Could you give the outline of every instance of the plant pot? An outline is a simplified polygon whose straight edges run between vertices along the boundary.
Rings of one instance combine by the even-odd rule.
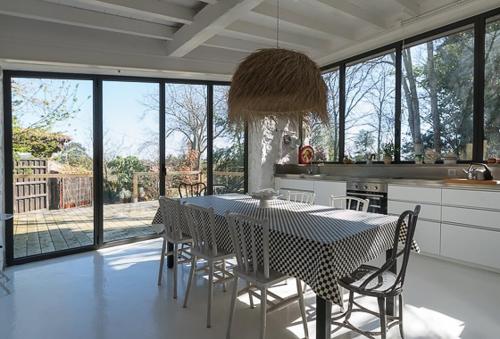
[[[384,164],[389,165],[392,163],[392,156],[385,155],[383,159],[384,163]]]

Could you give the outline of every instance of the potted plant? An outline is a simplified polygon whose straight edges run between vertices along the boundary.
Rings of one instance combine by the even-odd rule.
[[[394,152],[394,144],[391,142],[390,142],[383,145],[383,151],[384,155],[383,160],[385,165],[391,164],[393,159],[392,159]]]

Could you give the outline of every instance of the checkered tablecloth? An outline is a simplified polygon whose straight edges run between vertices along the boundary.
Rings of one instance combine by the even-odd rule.
[[[270,220],[270,265],[272,269],[288,275],[299,278],[305,282],[320,296],[337,304],[342,304],[337,280],[351,273],[362,264],[378,257],[391,247],[398,217],[378,214],[336,209],[330,207],[277,200],[270,203],[270,208],[258,208],[259,201],[248,196],[231,194],[225,195],[188,198],[183,200],[195,205],[213,208],[216,216],[217,247],[232,252],[232,241],[224,215],[226,211],[234,212]],[[152,223],[162,223],[161,214],[157,213]],[[184,221],[181,226],[185,232],[190,233]],[[418,246],[414,243],[414,250],[418,250]]]

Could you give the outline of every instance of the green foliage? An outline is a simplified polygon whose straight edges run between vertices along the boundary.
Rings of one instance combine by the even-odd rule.
[[[119,156],[107,163],[107,167],[109,170],[111,175],[117,179],[113,181],[117,184],[114,186],[115,191],[119,192],[123,190],[132,191],[133,177],[134,172],[142,172],[146,171],[146,168],[137,156],[131,156],[123,157]]]
[[[93,163],[92,159],[87,153],[86,149],[79,143],[75,142],[71,142],[65,145],[57,159],[59,162],[70,165],[70,166],[79,168],[91,171]]]
[[[395,152],[395,148],[393,143],[392,142],[388,142],[383,145],[383,150],[384,156],[393,156]]]
[[[41,158],[50,158],[55,153],[61,151],[65,144],[71,140],[69,137],[61,133],[50,132],[43,128],[24,128],[20,127],[15,116],[13,122],[13,152],[16,154],[22,152],[30,152],[34,157]]]

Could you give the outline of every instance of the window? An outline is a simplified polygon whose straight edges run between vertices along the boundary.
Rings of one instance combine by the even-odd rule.
[[[403,52],[402,105],[401,160],[414,160],[416,155],[424,155],[426,151],[431,150],[442,156],[454,155],[460,160],[472,160],[473,143],[473,107],[474,33],[472,28],[464,31],[448,35],[407,48]]]
[[[312,145],[315,151],[315,161],[322,161],[333,162],[339,160],[338,152],[339,142],[339,70],[334,70],[323,74],[323,78],[327,86],[328,93],[327,100],[327,107],[330,117],[330,126],[326,126],[320,121],[312,117],[305,117],[303,126],[304,130],[304,144]]]
[[[213,127],[214,131],[213,150],[213,194],[230,193],[243,193],[245,189],[244,182],[244,157],[245,155],[244,142],[245,135],[244,130],[244,125],[234,126],[228,124],[228,116],[227,99],[229,90],[229,86],[214,86],[214,94],[213,101],[214,109],[213,118],[214,122]]]
[[[493,157],[500,158],[500,20],[491,22],[486,25],[485,58],[485,119],[484,132],[485,136],[484,147],[484,158]]]
[[[207,157],[207,85],[166,84],[165,121],[165,156],[167,171],[165,196],[177,197],[179,183],[184,182],[191,183],[202,182],[206,185]]]
[[[364,161],[369,156],[374,154],[376,160],[381,161],[384,155],[383,150],[385,145],[394,142],[394,130],[395,120],[394,116],[395,98],[395,76],[394,53],[390,53],[377,57],[353,65],[349,65],[346,69],[346,101],[345,124],[345,155],[357,161]]]
[[[23,78],[14,77],[11,81],[12,101],[12,168],[13,206],[10,206],[15,216],[12,229],[13,249],[13,258],[18,259],[28,257],[48,255],[55,252],[94,245],[93,172],[93,85],[92,81],[73,79]]]

